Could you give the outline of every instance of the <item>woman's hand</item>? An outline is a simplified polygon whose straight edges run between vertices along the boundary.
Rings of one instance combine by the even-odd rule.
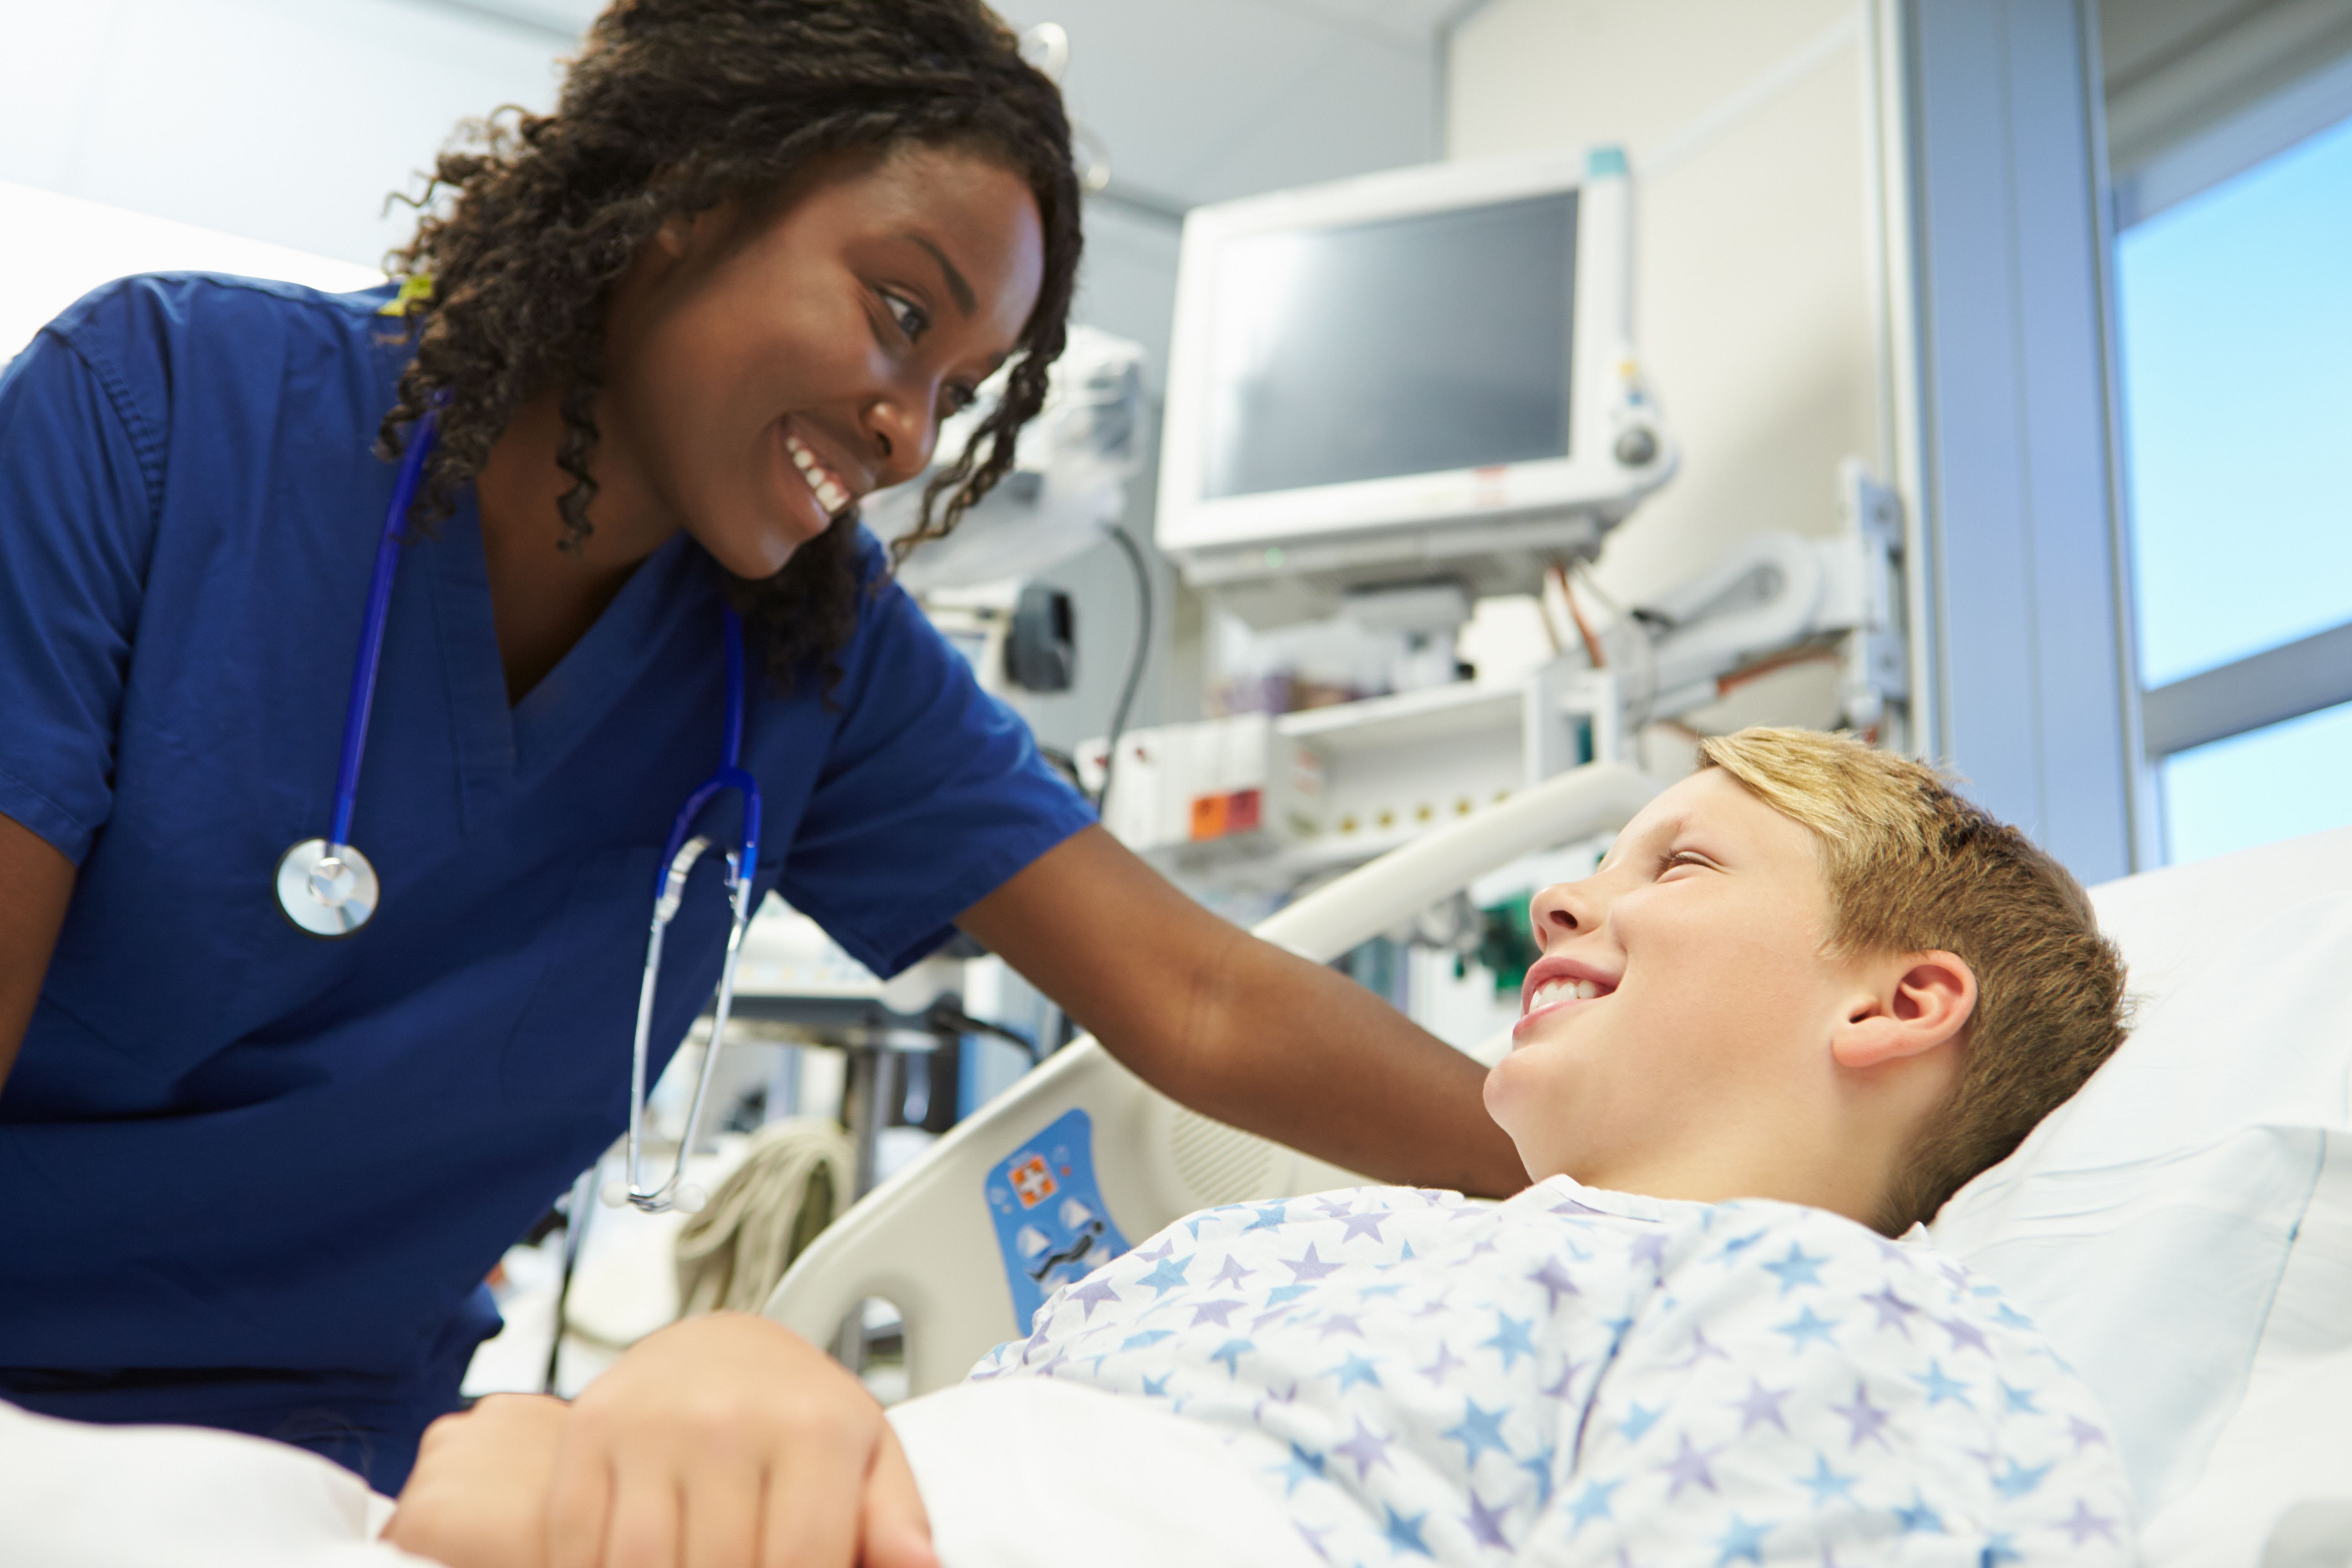
[[[544,1484],[547,1568],[937,1568],[926,1515],[910,1470],[878,1405],[849,1372],[790,1331],[753,1314],[713,1314],[670,1326],[643,1340],[569,1407]]]
[[[539,1568],[545,1562],[548,1489],[569,1411],[562,1401],[539,1395],[502,1394],[485,1397],[468,1412],[442,1417],[425,1430],[414,1469],[383,1536],[390,1544],[455,1568]]]

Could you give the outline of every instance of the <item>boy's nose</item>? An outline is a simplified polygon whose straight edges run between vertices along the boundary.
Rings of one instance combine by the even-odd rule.
[[[1601,910],[1585,883],[1559,883],[1541,890],[1530,902],[1530,921],[1538,943],[1548,951],[1551,942],[1579,933],[1589,933],[1598,926]]]

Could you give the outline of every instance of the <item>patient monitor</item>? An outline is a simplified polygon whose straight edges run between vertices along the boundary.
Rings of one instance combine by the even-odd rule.
[[[1535,590],[1549,562],[1595,553],[1605,532],[1673,472],[1675,449],[1632,353],[1629,182],[1622,153],[1605,147],[1587,154],[1428,165],[1192,209],[1182,237],[1160,476],[1157,541],[1195,585],[1259,626],[1335,614],[1349,602],[1442,584],[1469,597]]]

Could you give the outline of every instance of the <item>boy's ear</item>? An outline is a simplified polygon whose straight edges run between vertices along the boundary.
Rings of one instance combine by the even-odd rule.
[[[1969,964],[1953,952],[1937,950],[1900,954],[1873,965],[1832,1031],[1832,1054],[1843,1068],[1864,1068],[1924,1054],[1959,1037],[1974,1010],[1978,994],[1977,979]]]

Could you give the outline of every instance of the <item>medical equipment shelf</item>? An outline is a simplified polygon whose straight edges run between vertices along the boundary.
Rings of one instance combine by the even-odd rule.
[[[1612,677],[1563,658],[1511,684],[1465,682],[1280,715],[1247,714],[1122,736],[1118,779],[1105,811],[1106,826],[1181,879],[1248,892],[1284,893],[1312,877],[1373,858],[1445,825],[1470,819],[1548,778],[1616,750],[1618,704]],[[1080,747],[1082,777],[1098,785],[1105,756],[1099,741]]]

